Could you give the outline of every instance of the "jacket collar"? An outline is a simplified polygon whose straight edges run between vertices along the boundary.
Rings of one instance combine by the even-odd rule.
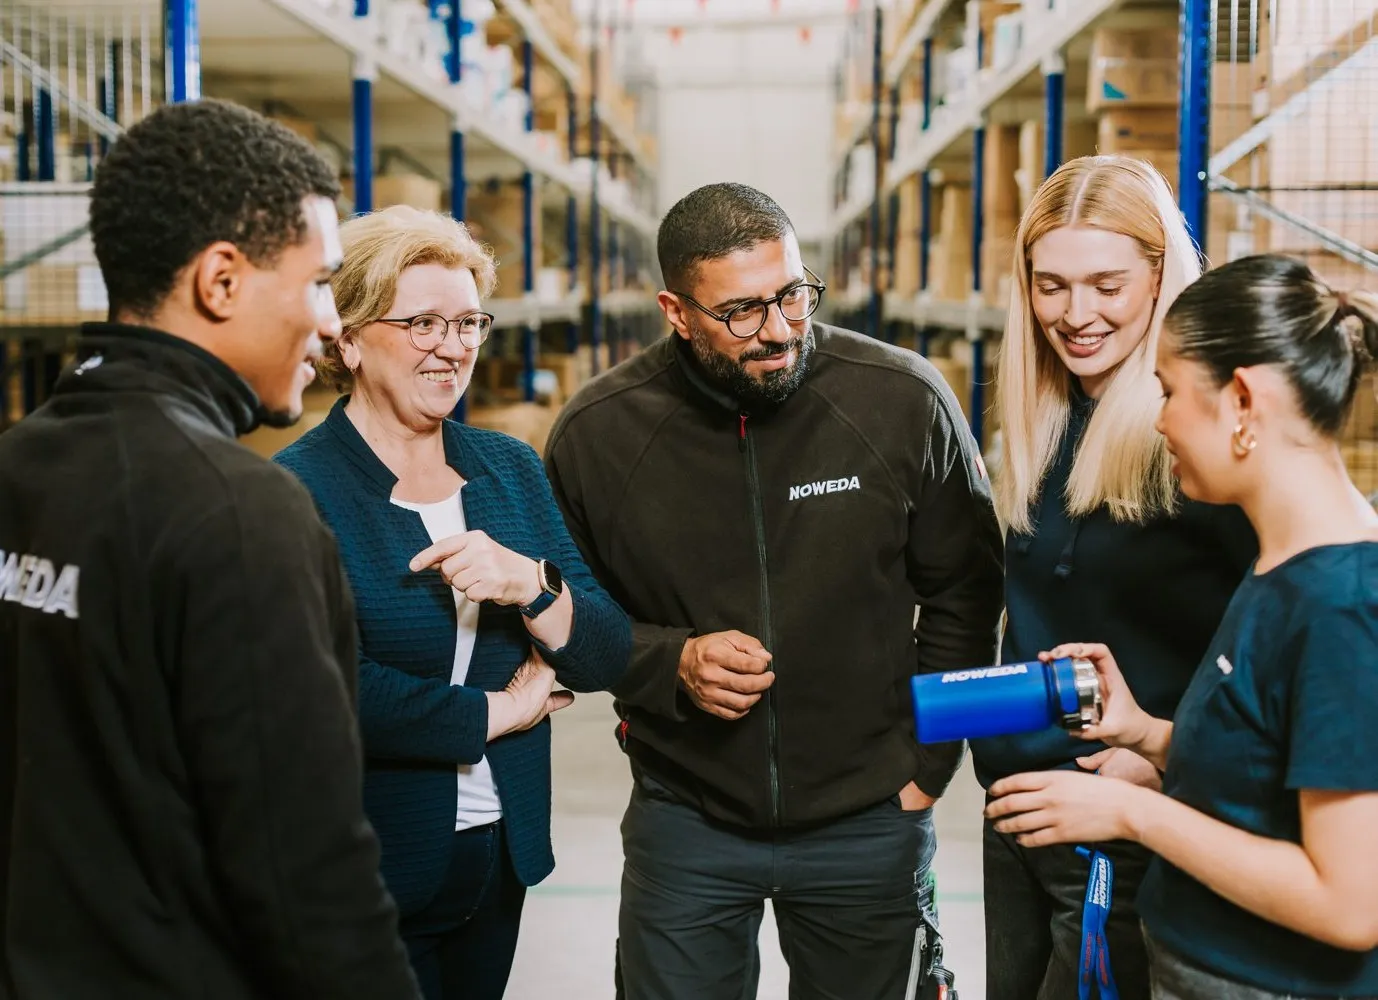
[[[187,402],[227,437],[241,437],[256,428],[265,416],[260,400],[252,388],[236,372],[216,356],[184,338],[149,327],[120,323],[83,323],[77,346],[76,363],[61,376],[54,389],[55,394],[90,392],[152,392]]]
[[[325,429],[341,447],[345,456],[371,490],[385,498],[390,497],[398,478],[377,455],[345,412],[350,396],[345,395],[336,400],[323,423]],[[461,475],[466,483],[466,489],[480,479],[488,475],[488,470],[464,431],[464,425],[452,419],[445,419],[442,426],[445,459],[447,465]]]
[[[692,390],[703,399],[735,414],[741,412],[742,408],[740,401],[731,394],[706,372],[694,354],[691,344],[676,333],[671,332],[670,337],[672,342],[671,353],[675,363]]]

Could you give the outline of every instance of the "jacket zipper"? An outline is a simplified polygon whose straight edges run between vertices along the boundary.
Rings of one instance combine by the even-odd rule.
[[[769,593],[766,543],[763,507],[754,442],[747,432],[747,414],[739,414],[739,449],[745,455],[748,486],[757,550],[761,614],[761,643],[768,650],[773,649],[771,604]],[[773,685],[764,695],[767,713],[769,749],[768,753],[773,825],[780,826],[782,812],[778,763],[778,728]],[[769,669],[774,670],[773,662]]]

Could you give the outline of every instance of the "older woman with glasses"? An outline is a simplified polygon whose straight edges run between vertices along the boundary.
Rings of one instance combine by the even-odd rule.
[[[629,619],[593,578],[569,536],[536,452],[516,439],[449,420],[494,320],[480,305],[495,283],[494,261],[461,224],[439,213],[396,207],[345,223],[343,265],[332,281],[344,332],[322,360],[322,374],[344,393],[325,421],[276,457],[304,483],[336,536],[357,606],[360,667],[359,714],[366,762],[365,807],[382,843],[381,872],[401,911],[401,932],[428,1000],[499,1000],[508,979],[525,891],[553,871],[550,831],[550,714],[573,700],[566,690],[601,691],[620,677],[631,652]]]

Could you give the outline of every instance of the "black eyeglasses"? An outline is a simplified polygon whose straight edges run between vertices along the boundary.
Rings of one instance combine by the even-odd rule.
[[[439,347],[447,337],[451,326],[457,327],[459,340],[462,346],[468,349],[477,349],[485,342],[491,331],[494,318],[491,314],[476,311],[452,322],[439,314],[427,313],[405,318],[385,318],[377,321],[382,323],[406,324],[412,345],[419,351],[430,352]]]
[[[686,294],[677,292],[673,293],[724,325],[730,334],[740,339],[747,339],[757,334],[765,326],[771,305],[778,304],[782,315],[788,322],[800,322],[813,314],[820,304],[827,285],[805,266],[804,271],[813,281],[800,281],[772,298],[752,300],[738,304],[723,315],[707,308]]]

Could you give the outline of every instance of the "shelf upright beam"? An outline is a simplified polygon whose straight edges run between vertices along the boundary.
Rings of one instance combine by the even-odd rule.
[[[983,282],[982,267],[982,247],[984,236],[984,204],[987,121],[983,114],[973,134],[972,224],[971,249],[972,292],[969,307],[971,318],[966,333],[971,346],[971,429],[978,446],[983,446],[983,378],[984,353],[983,332],[975,319],[982,295]]]
[[[888,286],[892,289],[896,287],[897,271],[897,255],[899,240],[900,193],[898,186],[889,194],[888,203],[887,235],[890,279]],[[888,152],[889,161],[893,162],[898,141],[901,79],[890,88],[890,122]],[[894,342],[893,323],[886,322],[885,327],[888,341]]]
[[[198,100],[201,96],[198,0],[164,0],[165,84],[167,99],[170,103]]]
[[[1050,176],[1062,165],[1065,103],[1065,84],[1066,64],[1064,54],[1058,51],[1045,58],[1042,67],[1045,79],[1045,136],[1044,179]]]
[[[34,112],[36,121],[37,159],[37,180],[51,182],[56,180],[56,132],[55,109],[50,92],[45,88],[36,88]]]
[[[535,257],[537,250],[535,239],[535,174],[528,167],[522,175],[523,209],[522,218],[523,293],[528,314],[522,333],[522,353],[523,361],[522,384],[523,399],[529,403],[535,400],[536,345],[539,333],[535,311]],[[534,111],[531,104],[533,97],[533,44],[528,38],[523,40],[521,49],[524,91],[527,98],[527,108],[523,128],[528,134],[534,129]]]
[[[566,231],[566,261],[568,272],[568,289],[572,296],[578,286],[578,201],[572,191],[567,198]],[[566,83],[567,114],[567,150],[569,163],[573,164],[578,154],[577,138],[578,134],[578,103],[572,84]],[[580,318],[577,314],[569,321],[566,332],[568,352],[572,355],[578,352],[580,337]]]
[[[371,212],[373,207],[373,164],[374,152],[373,129],[373,88],[377,73],[376,61],[370,56],[355,53],[352,70],[352,108],[354,195],[354,210],[356,214]],[[360,25],[368,24],[370,15],[369,0],[354,0],[354,17]]]
[[[1207,246],[1209,139],[1214,20],[1211,0],[1182,0],[1180,11],[1181,89],[1179,129],[1179,202],[1189,233],[1202,251]]]
[[[465,165],[465,139],[461,118],[456,114],[451,124],[450,148],[451,216],[459,221],[464,221],[467,215],[467,185]],[[446,62],[447,74],[458,104],[458,88],[463,78],[462,41],[463,33],[462,0],[450,0],[446,23],[449,51]]]
[[[877,1],[874,5],[872,57],[872,142],[874,157],[874,185],[870,216],[870,265],[871,293],[868,311],[867,332],[871,337],[879,337],[881,317],[880,233],[882,221],[880,201],[884,175],[882,122],[883,48],[883,27],[884,11]]]
[[[928,292],[930,278],[930,247],[932,236],[932,187],[929,170],[923,169],[919,177],[919,289],[921,293]],[[930,36],[922,41],[921,98],[921,128],[925,133],[930,129],[932,121],[932,86],[933,42]],[[924,323],[919,330],[919,352],[927,357],[929,345],[929,327]]]
[[[462,42],[464,26],[462,0],[449,0],[448,8],[445,12],[445,26],[448,48],[445,64],[446,73],[451,86],[452,99],[455,106],[450,126],[450,214],[456,221],[463,222],[467,215],[467,190],[464,124],[458,109],[459,102],[459,87],[463,78]],[[462,393],[451,413],[451,418],[461,423],[466,423],[468,392]],[[362,3],[367,10],[367,0],[355,0],[356,6]]]
[[[611,291],[616,291],[620,288],[619,273],[621,259],[619,226],[615,218],[610,216],[608,222],[608,252],[609,286]],[[609,144],[607,163],[610,178],[614,180],[618,179],[620,157],[613,147]]]
[[[597,374],[600,370],[603,335],[603,321],[601,295],[602,256],[601,229],[601,211],[599,203],[599,171],[601,155],[601,135],[599,112],[599,48],[601,32],[598,16],[598,4],[594,3],[591,42],[589,48],[590,82],[589,107],[589,160],[591,172],[590,202],[590,338],[592,349],[592,373]]]

